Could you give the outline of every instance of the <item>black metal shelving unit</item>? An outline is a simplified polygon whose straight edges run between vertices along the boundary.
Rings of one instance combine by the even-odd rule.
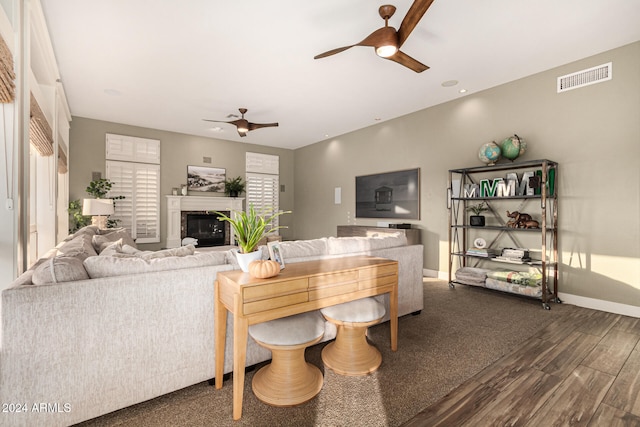
[[[447,198],[449,213],[449,286],[454,287],[459,281],[454,280],[454,273],[458,267],[480,267],[486,268],[490,265],[505,267],[518,265],[522,268],[538,270],[542,277],[541,302],[544,309],[550,309],[549,302],[561,302],[558,297],[558,163],[544,159],[531,161],[504,163],[495,165],[455,169],[449,170]],[[501,261],[494,258],[466,254],[473,237],[487,237],[488,249],[501,249],[497,246],[505,240],[517,248],[528,247],[520,242],[524,235],[539,242],[540,251],[537,258],[518,263]],[[519,172],[533,172],[540,180],[540,184],[532,194],[511,195],[475,194],[471,198],[465,191],[465,185],[481,185],[481,180],[506,179],[506,175],[515,173],[517,178]],[[513,228],[509,226],[506,214],[499,211],[500,207],[509,206],[512,211],[522,212],[526,207],[527,213],[539,222],[539,228]],[[483,226],[470,226],[466,207],[483,201],[487,204],[490,224]]]

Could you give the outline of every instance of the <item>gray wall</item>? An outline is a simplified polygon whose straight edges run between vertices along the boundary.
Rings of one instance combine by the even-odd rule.
[[[227,177],[245,176],[245,155],[247,151],[260,153],[280,155],[280,185],[285,184],[285,192],[280,194],[280,207],[284,210],[292,210],[294,189],[293,176],[293,151],[230,141],[188,135],[126,125],[78,117],[73,117],[70,134],[70,173],[69,196],[70,200],[88,198],[85,189],[91,180],[93,171],[99,171],[105,178],[105,133],[111,133],[161,140],[161,244],[140,245],[145,249],[158,249],[163,246],[166,239],[166,195],[171,194],[172,187],[177,187],[186,182],[187,165],[199,165],[225,168]],[[293,220],[291,215],[285,215],[281,217],[281,225],[290,226]],[[291,238],[293,230],[284,228],[280,233],[285,238]],[[203,163],[203,157],[212,157],[212,164]]]
[[[547,158],[559,162],[559,252],[561,278],[560,292],[640,307],[640,42],[605,53],[481,92],[468,94],[460,99],[358,131],[292,151],[192,136],[75,117],[71,125],[70,160],[70,199],[83,198],[93,170],[104,172],[104,135],[109,132],[162,140],[162,194],[169,194],[172,188],[184,182],[187,164],[202,165],[202,156],[212,156],[213,166],[226,167],[228,176],[244,175],[244,152],[251,151],[280,155],[280,177],[287,190],[281,194],[281,207],[295,212],[282,218],[290,228],[281,232],[286,239],[302,239],[336,235],[336,225],[347,224],[375,225],[377,220],[355,219],[355,176],[419,167],[421,171],[421,219],[413,222],[422,232],[425,268],[443,273],[448,269],[448,212],[445,206],[448,169],[481,165],[477,158],[478,149],[484,143],[517,133],[528,141],[528,150],[521,160]],[[556,93],[556,77],[613,61],[613,80],[560,94]],[[342,204],[334,205],[334,187],[342,187]],[[164,215],[161,222],[163,239],[167,236]]]
[[[634,43],[602,54],[484,91],[467,95],[457,100],[358,131],[296,150],[295,155],[295,227],[297,239],[334,235],[338,224],[376,225],[377,220],[355,219],[355,176],[419,167],[421,171],[421,220],[413,222],[422,232],[425,268],[442,272],[448,271],[448,212],[445,206],[448,169],[482,165],[477,158],[479,146],[491,140],[499,141],[515,132],[528,141],[528,151],[520,160],[549,159],[559,162],[559,253],[561,278],[560,292],[640,307],[640,43]],[[602,64],[613,61],[613,80],[560,94],[556,94],[556,77]],[[334,205],[334,187],[342,187],[342,204]]]

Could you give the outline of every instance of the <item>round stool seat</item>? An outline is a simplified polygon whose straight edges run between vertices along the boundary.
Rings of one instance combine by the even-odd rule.
[[[383,304],[373,298],[364,298],[324,308],[320,310],[324,316],[338,321],[350,323],[359,323],[375,321],[377,322],[385,315],[386,311]]]
[[[257,324],[249,327],[249,333],[256,342],[272,351],[272,362],[262,368],[253,376],[252,387],[254,393],[261,401],[274,406],[291,406],[303,403],[315,397],[320,391],[323,385],[323,377],[321,372],[317,367],[306,362],[304,356],[305,348],[320,341],[324,333],[324,323],[318,312],[310,312]]]
[[[367,342],[366,333],[368,327],[378,323],[384,316],[386,311],[383,304],[373,298],[369,297],[321,309],[321,312],[329,322],[336,324],[337,330],[336,340],[324,347],[321,355],[324,364],[338,374],[352,376],[366,375],[377,370],[381,363],[382,357],[378,349]]]

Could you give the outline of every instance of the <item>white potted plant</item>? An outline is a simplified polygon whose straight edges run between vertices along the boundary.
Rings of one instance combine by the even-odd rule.
[[[273,226],[274,219],[292,211],[275,212],[271,209],[266,209],[259,215],[251,204],[247,212],[235,212],[234,219],[220,212],[213,212],[218,215],[219,220],[229,222],[234,231],[235,237],[239,250],[236,254],[241,269],[245,272],[249,272],[248,266],[253,261],[261,258],[261,252],[256,250],[259,242],[265,235],[282,228],[287,228],[284,226]]]

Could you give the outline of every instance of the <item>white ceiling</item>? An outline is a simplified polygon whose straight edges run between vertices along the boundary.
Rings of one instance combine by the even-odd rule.
[[[376,9],[383,3],[364,0],[299,1],[229,0],[41,0],[72,115],[188,134],[286,148],[296,148],[347,133],[626,44],[640,40],[640,0],[435,0],[401,50],[432,68],[420,74],[376,56],[372,48],[356,47],[331,57],[314,61],[313,56],[334,48],[356,43],[384,24]],[[221,124],[222,131],[214,132],[204,119],[226,120],[241,107],[247,107],[247,120],[260,123],[279,121],[280,127],[254,130],[241,139],[232,125]],[[412,0],[393,0],[398,10],[389,23],[397,29]],[[442,87],[442,81],[459,80],[457,87]]]

